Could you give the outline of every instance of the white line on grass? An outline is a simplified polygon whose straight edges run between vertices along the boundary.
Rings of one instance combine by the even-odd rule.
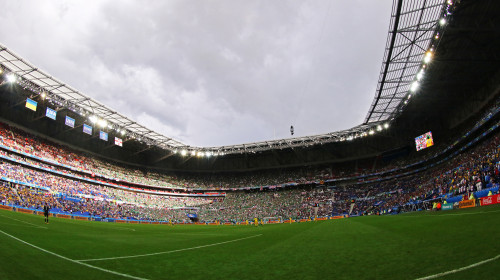
[[[251,236],[237,239],[221,242],[210,244],[192,247],[181,249],[153,253],[136,255],[124,256],[114,257],[102,258],[88,259],[82,260],[78,260],[76,261],[80,262],[99,261],[106,260],[125,259],[128,258],[132,258],[150,256],[164,254],[168,254],[172,253],[177,252],[192,250],[219,245],[238,241],[252,238],[257,237],[263,235],[261,234]]]
[[[47,229],[47,227],[36,225],[38,224],[35,224],[24,221],[10,217],[2,215],[0,215],[2,217],[3,217],[13,220],[27,224],[28,224],[34,227]]]
[[[0,233],[2,233],[5,235],[25,244],[32,247],[44,252],[55,256],[71,262],[75,263],[91,268],[105,272],[116,275],[129,278],[132,279],[143,280],[147,280],[149,279],[134,276],[110,270],[84,263],[80,261],[71,259],[58,254],[47,250],[32,244],[0,230]]]
[[[424,277],[416,279],[417,280],[422,280],[433,279],[447,275],[452,274],[463,271],[468,269],[473,268],[492,261],[496,260],[500,258],[500,255],[495,256],[495,257],[488,259],[472,264],[471,265],[456,269],[441,273]]]

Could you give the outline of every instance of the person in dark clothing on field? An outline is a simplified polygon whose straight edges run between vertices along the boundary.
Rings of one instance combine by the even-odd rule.
[[[43,207],[45,220],[45,223],[48,224],[49,211],[50,209],[47,203],[45,203]]]

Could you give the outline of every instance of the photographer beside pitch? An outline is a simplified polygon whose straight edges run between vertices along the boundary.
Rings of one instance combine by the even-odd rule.
[[[50,209],[47,203],[45,203],[43,207],[44,215],[45,219],[44,217],[44,220],[47,225],[49,223],[48,219],[49,215],[49,211]]]

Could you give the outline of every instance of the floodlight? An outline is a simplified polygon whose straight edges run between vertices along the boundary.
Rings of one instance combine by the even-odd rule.
[[[377,126],[377,131],[381,131],[382,130],[382,126],[380,125]]]
[[[385,129],[388,129],[389,127],[389,123],[385,123],[384,126]]]
[[[426,53],[426,54],[424,58],[424,63],[426,63],[426,64],[430,62],[432,58],[432,53],[433,52],[429,51],[427,52]]]
[[[187,155],[187,151],[186,150],[182,150],[181,153],[182,156],[186,156]]]
[[[370,130],[369,133],[371,135],[372,135],[376,132],[374,130]]]
[[[445,18],[441,18],[439,22],[440,25],[442,26],[446,24],[447,22]]]
[[[419,85],[420,84],[416,81],[414,82],[413,82],[410,88],[410,91],[414,92],[418,89]]]
[[[198,158],[199,157],[203,157],[204,156],[204,152],[200,151],[197,153]]]
[[[112,129],[113,128],[111,124],[108,124],[108,129]]]
[[[89,117],[89,121],[93,123],[96,123],[98,119],[96,116],[93,115]]]
[[[98,125],[103,128],[107,126],[107,121],[103,119],[99,119],[97,122]]]
[[[423,70],[424,69],[420,70],[416,77],[419,82],[422,78],[424,74]]]
[[[15,74],[11,73],[9,74],[8,74],[6,78],[7,78],[7,82],[12,83],[16,82],[17,78],[16,78]]]
[[[3,72],[3,69],[1,67],[0,69],[0,74],[4,73]]]
[[[121,133],[122,136],[125,135],[125,130],[122,130]]]
[[[191,150],[191,155],[194,156],[196,155],[196,151],[194,149],[192,152]]]
[[[41,93],[41,98],[44,99],[45,99],[46,95],[46,93],[44,92]]]

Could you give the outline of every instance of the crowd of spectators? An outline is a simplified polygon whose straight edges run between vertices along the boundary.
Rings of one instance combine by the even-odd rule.
[[[262,171],[242,174],[177,174],[134,168],[107,161],[34,136],[22,130],[0,123],[0,140],[2,145],[42,159],[34,159],[21,153],[0,148],[0,154],[16,161],[0,159],[0,176],[20,183],[1,182],[0,187],[0,202],[39,210],[45,202],[61,212],[91,215],[95,217],[184,221],[187,213],[194,212],[204,221],[238,221],[264,217],[301,218],[341,214],[362,215],[405,209],[404,206],[438,198],[444,195],[453,196],[463,195],[467,197],[473,192],[499,185],[499,144],[498,133],[487,140],[438,166],[415,174],[372,183],[359,182],[335,187],[317,187],[307,182],[371,174],[393,169],[397,165],[407,165],[410,159],[400,159],[376,168],[376,160],[370,159],[359,165],[348,164],[344,167],[335,166]],[[165,188],[182,194],[187,189],[236,189],[240,191],[228,192],[226,197],[213,198],[163,195],[144,192],[153,190],[145,186]],[[477,122],[474,128],[484,123],[499,110],[497,105]],[[262,189],[258,187],[279,185],[294,182],[299,187]],[[128,190],[103,184],[110,181],[124,183]],[[97,180],[91,184],[74,176]],[[60,174],[44,171],[39,168],[56,171]],[[430,152],[427,157],[433,157]]]
[[[57,163],[74,169],[58,168],[65,172],[75,172],[75,169],[94,178],[110,179],[126,183],[136,184],[140,186],[184,190],[188,189],[205,190],[219,190],[244,189],[285,184],[289,183],[302,184],[309,182],[364,175],[372,173],[376,168],[377,159],[373,158],[341,165],[277,170],[267,170],[233,174],[229,176],[222,174],[204,174],[167,172],[122,165],[93,156],[49,141],[35,136],[15,127],[10,126],[4,123],[0,123],[0,143],[5,146],[43,159],[47,161],[45,165],[36,159],[29,162],[49,168],[56,168],[52,163]],[[393,165],[387,165],[378,168],[379,171],[388,168],[392,168]]]
[[[137,219],[185,221],[187,212],[196,212],[203,221],[234,221],[251,220],[256,217],[302,218],[343,214],[359,215],[373,213],[378,213],[384,209],[391,209],[416,201],[435,198],[443,194],[461,195],[498,185],[500,161],[499,137],[495,136],[476,147],[433,169],[402,178],[363,185],[353,185],[337,187],[327,187],[291,188],[286,190],[250,191],[229,192],[225,198],[176,197],[155,195],[127,191],[99,185],[82,182],[27,168],[9,162],[0,162],[0,176],[41,186],[46,186],[51,191],[44,191],[10,183],[3,183],[0,187],[0,197],[3,204],[11,204],[38,209],[46,202],[59,210],[71,213],[79,213],[102,217]]]

